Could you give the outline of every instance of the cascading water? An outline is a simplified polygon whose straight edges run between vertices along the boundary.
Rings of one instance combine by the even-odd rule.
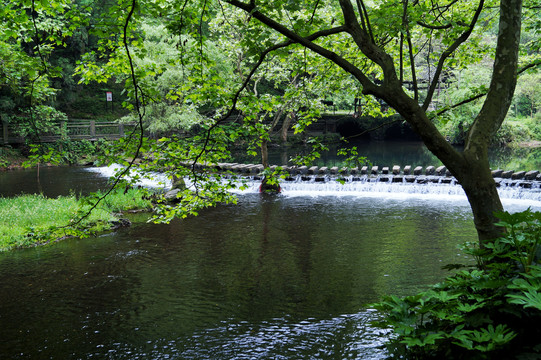
[[[136,185],[139,185],[144,187],[166,189],[171,188],[172,184],[171,180],[166,177],[165,175],[157,173],[148,174],[143,176],[135,170],[131,170],[129,176],[130,178],[137,177]],[[117,175],[122,169],[122,165],[113,164],[113,165],[101,167],[94,167],[85,169],[88,171],[97,173],[105,177],[111,178]]]
[[[373,176],[364,175],[339,178],[331,175],[321,176],[312,176],[296,175],[281,180],[282,196],[290,197],[303,196],[344,196],[382,198],[388,198],[397,200],[415,198],[420,199],[446,201],[467,201],[464,191],[454,178],[435,176],[426,176],[408,177],[387,175]],[[541,207],[541,183],[534,181],[528,181],[505,179],[498,179],[498,191],[504,205],[512,204]],[[257,193],[261,184],[261,178],[257,176],[238,176],[240,188],[241,178],[246,188],[242,190],[236,188],[230,191],[240,194]],[[171,181],[161,174],[151,174],[151,177],[138,179],[138,185],[168,189],[171,185]],[[90,168],[89,171],[93,171],[109,177],[113,176],[119,167],[114,165],[108,167]],[[187,187],[191,185],[190,181],[186,179]]]

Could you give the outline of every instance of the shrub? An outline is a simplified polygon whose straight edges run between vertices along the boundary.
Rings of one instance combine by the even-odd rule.
[[[393,358],[421,359],[532,359],[541,357],[540,330],[538,325],[541,318],[541,266],[538,262],[540,257],[541,227],[541,213],[528,211],[516,214],[502,213],[497,214],[501,220],[498,224],[506,229],[506,235],[487,244],[483,248],[470,244],[465,247],[477,262],[476,266],[448,265],[450,269],[459,269],[457,273],[429,290],[416,295],[403,298],[388,296],[374,306],[386,314],[386,319],[379,325],[392,327],[395,335],[388,345]]]

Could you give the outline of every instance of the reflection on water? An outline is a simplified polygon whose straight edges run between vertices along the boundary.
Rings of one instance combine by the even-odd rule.
[[[71,193],[77,195],[81,194],[85,195],[103,188],[107,184],[107,179],[97,174],[90,174],[79,167],[40,167],[38,176],[38,168],[24,169],[18,169],[7,171],[0,171],[0,197],[11,197],[19,195],[22,193],[29,194],[42,193],[46,196],[51,197],[65,196]]]
[[[69,240],[50,246],[0,253],[0,273],[2,280],[0,291],[0,356],[7,359],[137,359],[245,359],[336,358],[381,359],[386,355],[381,346],[388,334],[370,324],[378,315],[365,306],[387,294],[408,295],[438,281],[448,274],[440,268],[447,263],[470,262],[457,248],[458,244],[476,239],[470,209],[465,198],[394,196],[390,193],[370,196],[348,193],[330,195],[326,192],[296,193],[284,191],[280,196],[262,196],[256,193],[241,193],[238,205],[219,206],[202,212],[199,217],[175,221],[168,225],[146,224],[146,215],[132,215],[133,226],[110,234],[82,240]],[[527,204],[511,204],[511,210],[523,210]],[[88,179],[97,174],[81,171]]]
[[[0,353],[9,358],[86,358],[145,359],[176,358],[182,359],[277,358],[382,358],[384,353],[380,346],[386,334],[370,325],[377,315],[364,306],[385,294],[410,294],[441,279],[446,273],[440,269],[443,264],[465,260],[455,245],[475,237],[467,202],[431,205],[429,201],[378,199],[362,199],[351,197],[262,197],[256,193],[241,196],[239,206],[223,206],[205,211],[198,217],[161,225],[137,222],[130,228],[92,239],[70,240],[51,246],[0,254],[0,271],[3,281],[0,299],[1,338]]]
[[[402,167],[407,165],[416,166],[439,166],[443,163],[426,148],[422,142],[402,141],[360,141],[347,144],[329,144],[330,151],[322,153],[321,158],[313,165],[320,166],[343,166],[344,156],[335,156],[337,148],[356,146],[360,156],[367,157],[371,164],[382,167],[398,165]],[[541,148],[494,148],[489,150],[489,160],[492,168],[518,171],[541,170]],[[269,153],[269,160],[271,164],[284,165],[288,163],[289,159],[299,154],[306,154],[308,150],[306,147],[287,147],[283,148],[270,148]],[[235,154],[237,161],[247,163],[260,163],[260,157],[247,157],[244,153]]]
[[[400,165],[402,167],[407,165],[418,166],[440,165],[442,163],[420,142],[408,142],[392,141],[380,142],[376,141],[366,142],[352,142],[348,144],[338,143],[329,145],[329,151],[321,153],[321,157],[315,161],[313,165],[318,166],[343,166],[344,156],[337,156],[336,153],[338,148],[356,146],[358,150],[359,155],[367,158],[373,165],[377,165],[381,167],[386,166]],[[309,147],[294,147],[269,148],[269,163],[279,165],[286,165],[291,158],[301,154],[306,155],[309,150]],[[262,160],[258,157],[249,157],[244,153],[240,152],[235,154],[235,161],[246,163],[258,163]]]

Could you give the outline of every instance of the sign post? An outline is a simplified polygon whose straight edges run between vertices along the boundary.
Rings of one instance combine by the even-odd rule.
[[[107,91],[106,94],[106,109],[108,108],[108,104],[110,101],[111,105],[111,111],[113,112],[113,95],[111,91]]]

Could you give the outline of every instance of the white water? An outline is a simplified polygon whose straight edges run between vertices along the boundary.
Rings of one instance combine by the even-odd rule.
[[[328,196],[366,198],[377,198],[407,201],[411,199],[444,202],[468,202],[462,187],[454,182],[448,184],[428,182],[424,184],[401,182],[403,183],[383,182],[365,177],[353,182],[351,177],[343,184],[330,177],[326,178],[324,182],[317,182],[313,179],[304,182],[299,175],[291,181],[281,180],[281,195],[288,197],[307,197]],[[528,189],[517,186],[511,181],[502,181],[498,191],[503,204],[506,209],[510,206],[515,212],[530,207],[541,211],[541,189],[539,184],[534,184],[534,188]],[[143,186],[168,190],[171,186],[171,182],[164,174],[151,174],[150,177],[140,178],[135,184]],[[106,177],[113,177],[120,168],[119,164],[106,167],[89,168],[88,170],[98,173]],[[257,180],[248,180],[246,189],[242,190],[238,189],[230,190],[234,193],[241,194],[258,193],[261,182]],[[186,184],[190,188],[190,181],[186,178]],[[133,170],[132,176],[138,174]]]
[[[165,189],[171,188],[172,184],[171,180],[166,177],[164,174],[154,173],[144,177],[139,173],[135,170],[130,170],[130,176],[124,178],[128,179],[128,180],[135,177],[139,177],[135,183],[136,185],[150,188]],[[86,168],[87,171],[95,172],[103,176],[109,178],[113,178],[123,169],[122,165],[114,164],[109,166],[101,167]]]

